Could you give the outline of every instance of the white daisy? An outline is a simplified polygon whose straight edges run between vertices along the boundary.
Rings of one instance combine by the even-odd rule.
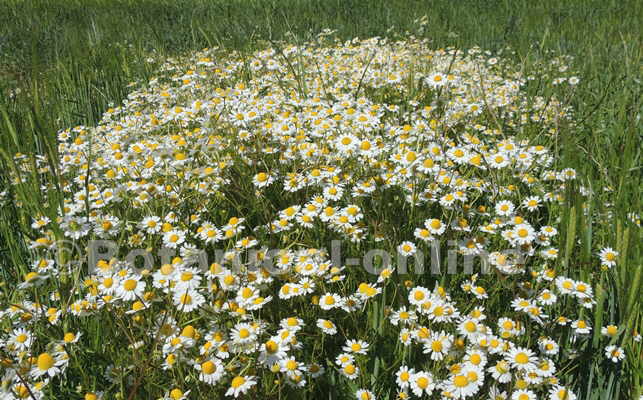
[[[605,356],[610,360],[615,363],[617,363],[625,358],[625,353],[623,349],[614,345],[608,345],[605,349]]]
[[[367,354],[368,349],[369,345],[367,342],[360,340],[349,340],[351,339],[347,340],[346,345],[342,347],[342,350],[346,352],[350,352],[356,354]]]
[[[224,375],[225,371],[224,367],[220,360],[213,358],[200,363],[195,365],[195,368],[200,371],[199,376],[199,380],[206,383],[211,385],[215,385]]]
[[[241,394],[247,393],[250,388],[256,385],[257,382],[255,376],[245,376],[239,375],[234,377],[231,381],[229,389],[226,391],[225,395],[237,398]]]
[[[140,277],[136,276],[128,276],[119,281],[119,285],[116,289],[116,295],[123,300],[128,301],[134,300],[142,297],[144,291],[146,286],[145,282],[140,280]]]
[[[411,376],[410,381],[410,386],[411,390],[416,396],[421,397],[425,395],[430,396],[435,388],[436,384],[432,374],[428,372],[422,371],[418,371]]]

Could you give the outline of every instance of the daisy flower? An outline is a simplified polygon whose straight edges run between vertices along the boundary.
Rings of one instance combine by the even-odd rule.
[[[418,371],[411,376],[410,381],[410,386],[411,390],[416,396],[421,397],[425,395],[430,396],[435,388],[435,381],[432,374],[428,372],[422,371]]]
[[[429,299],[431,295],[429,290],[421,286],[417,286],[412,289],[409,293],[408,298],[409,303],[415,306],[420,306],[424,303]]]
[[[83,398],[85,400],[102,400],[103,398],[104,392],[100,391],[96,391],[98,392],[86,392]]]
[[[206,383],[210,385],[214,385],[223,377],[225,372],[223,364],[218,359],[214,358],[195,365],[195,368],[200,371],[199,376],[199,380]]]
[[[563,386],[555,385],[549,389],[547,400],[576,400],[577,396],[571,391]]]
[[[272,183],[274,182],[274,178],[269,174],[264,172],[261,172],[253,176],[252,183],[258,188],[263,188],[268,186]]]
[[[430,87],[435,89],[444,86],[447,82],[446,76],[444,74],[437,72],[435,72],[426,77],[425,80],[426,84]]]
[[[512,202],[505,200],[501,201],[499,201],[495,206],[495,211],[497,215],[502,216],[510,216],[512,215],[515,208],[515,207]]]
[[[537,196],[530,196],[525,199],[522,204],[528,211],[536,211],[540,205],[540,198]]]
[[[195,310],[205,303],[205,297],[198,292],[193,290],[189,290],[185,289],[180,291],[175,292],[173,298],[174,304],[177,310],[184,312],[191,312]]]
[[[531,225],[527,224],[519,224],[514,227],[514,241],[520,245],[525,244],[531,243],[535,238],[535,231]]]
[[[368,350],[369,345],[367,342],[360,340],[347,340],[346,345],[341,348],[345,352],[350,352],[356,354],[366,354]]]
[[[224,395],[237,398],[241,394],[247,393],[249,389],[256,385],[257,382],[255,376],[245,376],[239,375],[234,377],[231,381],[229,388]]]
[[[399,310],[394,311],[389,318],[392,325],[397,326],[400,322],[404,324],[411,324],[417,319],[417,315],[412,311],[407,311],[406,307],[402,306]]]
[[[461,322],[458,325],[457,329],[460,334],[466,336],[470,340],[475,340],[476,337],[481,334],[481,332],[483,325],[478,323],[476,320],[469,318],[463,318]]]
[[[422,228],[416,228],[414,232],[414,237],[425,242],[428,242],[434,239],[432,238],[431,233],[428,229]]]
[[[581,319],[573,321],[571,325],[574,330],[574,333],[578,335],[585,335],[590,333],[591,331],[591,327],[585,320]]]
[[[142,297],[144,291],[146,286],[145,282],[140,280],[140,277],[136,276],[127,276],[120,281],[119,285],[116,289],[116,295],[123,300],[128,301],[134,300]]]
[[[331,321],[324,319],[318,319],[317,322],[317,326],[321,329],[324,334],[333,335],[337,333],[337,329],[334,323]]]
[[[36,360],[35,364],[31,372],[32,376],[37,379],[43,376],[53,377],[62,371],[61,370],[60,365],[62,364],[62,360],[57,359],[51,353],[45,352],[39,355]]]
[[[335,308],[342,307],[344,303],[343,299],[339,295],[332,293],[326,293],[319,298],[319,306],[324,310],[329,310]]]
[[[342,366],[341,371],[340,369],[341,374],[350,380],[355,380],[359,375],[359,371],[360,371],[358,367],[351,363]]]
[[[407,366],[403,365],[398,370],[396,373],[396,383],[401,389],[405,389],[410,387],[411,383],[411,378],[415,373],[415,369],[409,369]]]
[[[64,217],[62,224],[61,222],[60,227],[63,231],[65,236],[69,237],[75,240],[77,240],[84,236],[88,235],[91,229],[91,225],[87,222],[85,218],[72,216]]]
[[[336,201],[340,199],[342,197],[343,193],[343,187],[338,185],[332,185],[324,188],[323,193],[325,199],[332,201]],[[325,210],[325,216],[327,214],[325,208],[324,212]],[[321,219],[324,220],[324,218]]]
[[[340,153],[348,153],[357,148],[359,144],[358,138],[351,134],[343,134],[336,139],[335,145],[337,149]]]
[[[62,344],[72,344],[77,343],[82,335],[82,332],[75,333],[73,332],[67,332],[63,335]]]
[[[429,340],[424,343],[423,353],[430,354],[431,360],[438,361],[443,359],[448,353],[451,348],[453,341],[453,336],[444,332],[443,330],[439,332],[432,332]]]
[[[580,281],[576,281],[573,293],[577,298],[582,299],[587,298],[591,298],[593,297],[593,293],[592,289],[587,283]]]
[[[206,222],[201,225],[197,230],[199,238],[207,244],[211,243],[215,243],[219,241],[223,238],[221,231],[212,224]]]
[[[616,265],[617,258],[619,254],[619,253],[609,247],[605,247],[599,252],[599,256],[601,261],[601,264],[606,266],[608,267],[612,267]]]
[[[566,168],[562,170],[561,170],[559,176],[558,174],[558,179],[562,181],[572,180],[576,179],[576,172],[574,169],[570,168]]]
[[[514,347],[505,354],[505,358],[514,369],[525,372],[533,372],[536,368],[536,364],[535,364],[537,360],[534,353],[530,350],[525,348],[518,347]]]
[[[452,160],[458,164],[463,164],[467,163],[469,158],[469,154],[466,148],[456,147],[452,148],[447,151],[447,156]]]
[[[491,377],[499,383],[506,383],[511,381],[512,377],[510,365],[506,360],[499,360],[493,365],[487,368],[487,372],[491,373]]]
[[[605,336],[612,337],[613,337],[617,336],[618,332],[618,326],[614,325],[608,325],[606,326],[601,328],[601,334]]]
[[[532,305],[532,303],[528,300],[520,297],[516,297],[511,303],[512,308],[517,311],[521,311],[526,312]]]
[[[547,237],[551,237],[555,236],[558,232],[556,228],[551,226],[547,226],[549,225],[545,226],[542,226],[539,232],[543,235]]]
[[[292,357],[287,357],[279,361],[281,372],[286,373],[290,378],[296,377],[306,370],[304,363],[297,362],[295,358],[291,356]]]
[[[343,367],[344,366],[349,364],[353,364],[355,359],[354,355],[353,355],[349,353],[341,353],[336,357],[335,362],[336,364]]]
[[[463,399],[470,397],[476,394],[483,382],[484,376],[483,371],[476,367],[471,365],[465,365],[453,372],[450,376],[443,384],[447,391],[451,394],[452,398]]]
[[[31,225],[32,228],[37,230],[42,228],[48,225],[51,221],[51,219],[45,216],[42,216],[42,215],[37,218],[34,219]]]
[[[487,156],[486,159],[487,163],[489,164],[490,168],[498,169],[506,167],[510,164],[510,157],[502,153],[497,153]]]
[[[190,392],[190,390],[184,392],[180,389],[179,388],[175,388],[166,393],[162,400],[188,400],[188,396]]]
[[[557,354],[558,354],[559,349],[559,345],[553,340],[549,338],[543,338],[538,341],[540,351],[544,354],[548,356],[553,356]]]
[[[497,386],[493,386],[489,388],[489,395],[488,399],[491,400],[507,400],[507,394],[505,391],[501,391]]]
[[[406,241],[400,244],[397,249],[399,254],[406,257],[411,256],[416,253],[416,246],[412,242]]]
[[[258,357],[259,362],[267,366],[271,366],[279,362],[287,357],[287,345],[282,344],[281,339],[276,337],[273,337],[261,345],[260,350],[259,359]]]
[[[324,367],[317,363],[313,363],[308,366],[308,372],[312,378],[316,378],[324,374],[325,371]]]
[[[33,337],[31,333],[24,328],[18,328],[13,331],[7,342],[9,350],[22,351],[28,350],[31,346],[33,342]]]
[[[185,241],[185,237],[186,235],[184,231],[180,230],[170,230],[163,235],[163,242],[165,247],[172,248],[176,248],[180,245]]]
[[[551,247],[550,248],[546,248],[541,250],[540,252],[540,256],[545,259],[552,260],[556,259],[557,258],[559,253],[558,249]]]
[[[239,323],[231,330],[231,337],[234,342],[240,344],[245,344],[253,342],[256,338],[256,334],[255,330],[251,324],[245,323]]]
[[[614,345],[608,345],[605,349],[605,357],[612,361],[612,362],[617,363],[624,359],[625,358],[625,354],[623,349]]]
[[[174,277],[175,282],[176,280],[176,292],[184,292],[188,290],[193,290],[199,287],[202,278],[199,272],[196,268],[184,268],[175,270]]]
[[[291,331],[294,333],[302,329],[305,325],[304,321],[302,319],[294,317],[288,317],[290,318],[285,318],[280,321],[280,327]]]
[[[530,390],[520,389],[515,391],[514,391],[511,396],[511,400],[536,400],[537,398],[534,392]]]
[[[478,349],[474,349],[470,348],[466,352],[465,356],[462,358],[463,362],[468,363],[480,368],[484,368],[487,362],[487,357],[484,351]]]
[[[555,279],[555,283],[556,287],[560,293],[564,295],[571,294],[572,294],[576,286],[576,284],[574,280],[564,277],[560,276]]]
[[[366,389],[360,389],[356,391],[356,399],[359,400],[376,400],[376,398],[374,394],[370,391]]]
[[[26,385],[22,383],[17,383],[12,386],[11,391],[7,391],[4,388],[0,393],[3,397],[10,400],[19,399],[27,399],[40,400],[44,398],[43,394],[38,387],[38,383],[33,385]]]
[[[436,235],[440,235],[445,232],[446,226],[441,220],[437,219],[427,219],[424,224],[426,228],[431,234]]]

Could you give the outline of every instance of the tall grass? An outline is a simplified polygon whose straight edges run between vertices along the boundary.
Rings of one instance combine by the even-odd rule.
[[[0,4],[0,143],[2,172],[12,168],[10,157],[17,152],[43,154],[54,166],[57,160],[55,132],[63,127],[97,123],[103,111],[126,96],[130,82],[147,80],[164,58],[206,47],[249,50],[277,40],[307,40],[325,28],[333,29],[340,38],[413,35],[431,38],[435,47],[479,47],[496,52],[509,47],[517,61],[533,72],[541,58],[569,54],[581,82],[569,98],[578,115],[581,135],[559,135],[557,145],[563,165],[578,169],[582,185],[594,190],[589,199],[570,193],[561,225],[566,238],[561,269],[584,271],[590,267],[594,249],[609,245],[620,252],[619,270],[603,274],[598,291],[599,302],[594,318],[595,329],[610,322],[623,327],[619,342],[634,329],[641,329],[640,287],[641,265],[639,228],[628,213],[640,213],[641,87],[641,29],[643,6],[635,0],[613,1],[507,0],[503,1],[335,0],[170,0],[62,0],[58,1],[4,0]],[[22,204],[10,204],[0,207],[0,250],[1,302],[8,301],[9,287],[26,269],[29,251],[21,245],[34,212],[53,211],[57,205],[41,203],[40,190],[55,190],[55,178],[21,194]],[[607,374],[597,366],[605,362],[595,339],[579,356],[579,371],[569,371],[577,376],[583,399],[612,399],[624,392],[636,399],[641,394],[641,354],[631,354],[623,369],[611,368]],[[0,192],[8,187],[8,173],[0,173]],[[417,20],[426,14],[428,22],[422,26]],[[530,88],[540,90],[536,80]]]

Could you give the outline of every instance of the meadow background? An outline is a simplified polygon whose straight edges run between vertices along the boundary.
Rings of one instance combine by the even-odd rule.
[[[292,0],[272,1],[250,0],[136,0],[0,1],[0,9],[0,148],[6,154],[55,152],[56,131],[81,124],[94,125],[110,104],[117,104],[127,95],[132,82],[148,80],[165,58],[212,46],[250,51],[278,40],[305,41],[314,37],[324,28],[334,29],[339,38],[404,37],[409,33],[431,39],[434,48],[453,46],[465,49],[476,45],[495,53],[507,47],[516,52],[512,57],[528,70],[541,58],[567,54],[575,58],[570,64],[582,81],[570,101],[575,108],[580,127],[573,136],[564,132],[556,138],[561,165],[577,169],[582,184],[595,192],[587,199],[571,195],[561,225],[566,245],[561,259],[567,269],[596,268],[594,249],[610,246],[621,253],[617,271],[604,275],[597,293],[609,293],[602,306],[621,324],[632,328],[641,325],[640,294],[640,230],[630,213],[640,214],[641,70],[643,3],[635,0],[606,1],[602,0],[409,1],[395,0]],[[579,360],[577,374],[587,386],[583,398],[611,399],[640,386],[643,373],[638,366],[628,365],[599,372],[597,365],[603,363],[601,346],[593,349],[590,342]],[[21,238],[30,223],[16,206],[0,207],[0,302],[6,302],[6,288],[29,262],[29,254]],[[7,186],[7,174],[0,172],[0,192]],[[5,159],[0,157],[0,171],[6,171]],[[418,22],[425,14],[428,22],[423,25]],[[589,387],[600,387],[602,391],[590,391]]]

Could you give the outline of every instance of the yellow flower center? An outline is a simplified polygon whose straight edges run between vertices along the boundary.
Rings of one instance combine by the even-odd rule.
[[[466,376],[462,375],[459,375],[454,377],[454,386],[459,387],[465,387],[468,383],[468,379]]]
[[[244,377],[240,376],[236,376],[236,377],[232,379],[231,386],[236,389],[243,385],[246,381]]]
[[[427,388],[429,384],[429,380],[425,377],[419,377],[416,382],[417,386],[421,388],[421,389],[425,389]]]
[[[275,353],[278,349],[278,344],[274,341],[270,340],[265,343],[265,348],[268,353]]]
[[[471,321],[467,321],[464,325],[465,330],[469,332],[475,332],[477,329],[477,327],[475,323]]]
[[[38,356],[37,361],[37,367],[42,371],[46,371],[53,367],[55,362],[55,361],[51,355],[47,353],[43,353]]]
[[[137,281],[132,279],[129,279],[125,281],[123,286],[125,290],[129,291],[133,291],[137,286]]]
[[[203,373],[208,375],[213,373],[214,371],[215,373],[216,368],[215,364],[211,361],[208,361],[200,365]]]
[[[514,359],[516,363],[521,364],[525,364],[529,362],[529,358],[528,355],[522,352],[521,352],[517,354]]]

